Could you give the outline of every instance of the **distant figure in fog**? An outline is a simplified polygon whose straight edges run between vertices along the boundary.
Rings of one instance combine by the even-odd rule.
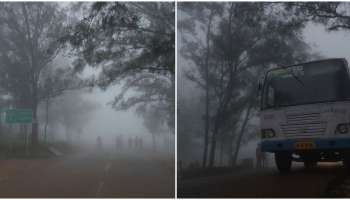
[[[115,147],[117,151],[119,148],[119,144],[118,146],[119,141],[119,137],[118,135],[115,139]]]
[[[102,150],[102,140],[100,136],[98,136],[96,140],[97,146],[97,148],[98,150]]]
[[[120,135],[120,149],[123,149],[124,146],[123,141],[123,137],[124,139],[123,135]]]
[[[116,142],[115,140],[116,145],[116,149],[119,150],[123,149],[123,136],[122,135],[118,135],[116,138]]]
[[[115,139],[115,147],[117,151],[120,149],[120,137],[118,134]]]
[[[139,149],[140,144],[139,146],[139,140],[138,136],[135,136],[134,141],[134,143],[135,149]]]

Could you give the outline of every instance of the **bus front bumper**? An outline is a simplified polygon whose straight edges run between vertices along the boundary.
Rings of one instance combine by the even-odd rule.
[[[271,140],[267,140],[261,141],[261,151],[264,152],[292,151],[290,152],[297,151],[310,151],[317,150],[315,151],[338,150],[350,150],[350,138],[315,138],[311,139],[289,139]]]

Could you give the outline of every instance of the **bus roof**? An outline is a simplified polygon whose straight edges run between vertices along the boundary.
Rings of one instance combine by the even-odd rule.
[[[317,60],[301,63],[290,65],[278,67],[270,69],[266,72],[266,76],[270,71],[272,71],[280,69],[287,68],[300,65],[304,65],[314,63],[322,62],[326,61],[330,61],[337,60],[345,62],[347,66],[347,60],[344,58],[328,58],[330,59],[325,59]]]

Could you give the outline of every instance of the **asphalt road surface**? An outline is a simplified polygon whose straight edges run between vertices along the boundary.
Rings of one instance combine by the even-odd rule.
[[[0,160],[0,198],[9,197],[29,197],[33,198],[38,197],[74,197],[101,197],[99,198],[108,197],[174,197],[174,163],[172,159],[161,156],[150,156],[146,157],[141,155],[136,156],[108,154],[98,155],[86,154],[71,156],[45,160]]]
[[[178,181],[178,197],[205,197],[218,198],[222,197],[237,198],[298,198],[302,197],[307,198],[313,198],[324,197],[326,191],[330,182],[339,177],[347,176],[346,170],[342,166],[341,164],[327,163],[321,163],[317,168],[311,169],[306,169],[301,166],[295,166],[289,174],[279,174],[275,168],[270,168],[259,171],[245,171],[240,173],[190,179]]]

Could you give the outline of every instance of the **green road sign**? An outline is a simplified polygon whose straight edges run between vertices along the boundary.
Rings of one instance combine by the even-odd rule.
[[[32,110],[28,109],[10,109],[5,111],[6,118],[5,118],[6,123],[32,123]]]

